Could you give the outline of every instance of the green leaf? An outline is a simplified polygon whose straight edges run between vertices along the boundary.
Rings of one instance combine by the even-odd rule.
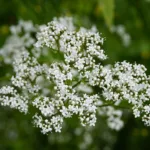
[[[114,15],[114,10],[115,0],[99,0],[102,10],[105,21],[108,27],[110,28],[113,23]]]

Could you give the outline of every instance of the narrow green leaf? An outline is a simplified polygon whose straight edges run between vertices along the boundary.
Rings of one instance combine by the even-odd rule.
[[[113,23],[114,15],[114,10],[115,0],[98,0],[100,1],[100,5],[101,5],[104,18],[106,23],[109,28],[110,28]]]

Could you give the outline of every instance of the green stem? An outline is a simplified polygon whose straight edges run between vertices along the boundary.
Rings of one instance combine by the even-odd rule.
[[[73,85],[73,89],[74,88],[80,84],[81,82],[82,81],[78,81],[77,83]]]

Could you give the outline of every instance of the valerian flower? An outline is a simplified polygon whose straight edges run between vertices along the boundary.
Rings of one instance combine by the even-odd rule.
[[[150,97],[149,90],[150,92],[149,78],[146,74],[146,69],[143,65],[131,64],[125,61],[116,63],[113,65],[104,66],[102,62],[106,60],[107,56],[103,48],[104,39],[95,27],[88,29],[83,28],[77,29],[72,20],[73,19],[65,17],[67,18],[56,18],[51,22],[46,25],[39,26],[38,29],[29,23],[28,23],[26,27],[22,21],[19,26],[11,27],[12,32],[18,39],[18,44],[16,41],[12,41],[5,44],[1,50],[1,54],[4,58],[4,63],[12,63],[14,74],[11,79],[11,85],[1,87],[0,92],[0,101],[1,105],[8,106],[17,109],[22,112],[29,113],[29,106],[35,107],[35,113],[33,116],[33,121],[36,126],[39,127],[44,134],[52,131],[61,132],[62,126],[66,119],[67,118],[71,118],[77,116],[83,126],[94,126],[97,119],[97,115],[102,116],[106,116],[106,120],[109,127],[118,131],[123,126],[123,122],[121,119],[122,115],[122,111],[118,109],[124,100],[133,111],[134,117],[141,117],[144,122],[148,125],[150,125],[150,118],[149,114],[150,110],[148,103]],[[55,59],[52,61],[41,62],[39,58],[48,53],[49,51],[61,56],[60,60]],[[24,37],[27,33],[30,38],[28,44],[25,42],[21,43],[19,38],[20,28],[23,28],[24,32],[21,36]],[[31,32],[37,32],[36,39],[32,36]],[[11,48],[6,52],[2,49],[8,49],[7,47]],[[15,45],[16,49],[11,47],[11,45]],[[97,92],[94,90],[96,87],[99,91]],[[38,50],[38,55],[35,54]]]

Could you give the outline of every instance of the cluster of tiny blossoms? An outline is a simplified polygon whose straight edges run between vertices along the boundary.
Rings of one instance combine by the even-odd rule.
[[[25,48],[28,48],[33,47],[34,42],[35,44],[35,40],[31,35],[37,30],[36,28],[31,21],[26,21],[20,20],[18,25],[10,27],[11,36],[8,37],[4,45],[0,50],[0,54],[3,58],[5,63],[7,64],[11,64],[15,58],[16,56],[20,57],[21,52],[25,51]]]
[[[19,58],[22,53],[26,51],[26,52],[30,51],[30,52],[33,56],[37,58],[38,57],[43,54],[46,53],[47,50],[45,49],[44,53],[38,48],[34,47],[34,43],[36,42],[35,36],[38,31],[42,25],[41,26],[35,25],[30,21],[19,20],[19,23],[10,27],[10,31],[11,35],[7,38],[5,43],[3,47],[1,48],[0,49],[0,57],[1,55],[5,64],[12,64],[13,62],[16,58],[17,57]]]
[[[78,29],[74,26],[72,18],[57,18],[45,25],[40,26],[40,30],[37,34],[37,40],[33,47],[28,48],[26,47],[20,52],[19,57],[13,55],[13,60],[14,75],[11,79],[11,86],[3,86],[0,90],[0,101],[1,105],[8,106],[18,109],[19,111],[27,113],[29,106],[35,107],[36,111],[33,117],[34,123],[37,127],[41,128],[42,132],[45,133],[53,131],[60,132],[65,118],[70,118],[77,115],[83,127],[84,126],[94,126],[96,122],[96,115],[107,116],[107,122],[109,127],[118,130],[124,125],[121,119],[122,113],[120,110],[116,110],[122,103],[123,101],[127,101],[133,110],[135,117],[142,117],[142,120],[148,125],[150,125],[150,114],[149,116],[150,108],[148,102],[150,95],[149,77],[145,74],[146,68],[142,65],[132,64],[125,62],[117,63],[113,66],[103,66],[102,61],[106,60],[107,56],[102,48],[104,40],[94,26],[90,29],[83,28]],[[47,62],[43,63],[38,62],[39,54],[36,58],[36,49],[43,51],[47,50],[56,52],[56,55],[62,55],[63,59],[51,63]],[[94,88],[98,89],[97,93],[95,92]],[[41,55],[43,52],[39,52]]]

